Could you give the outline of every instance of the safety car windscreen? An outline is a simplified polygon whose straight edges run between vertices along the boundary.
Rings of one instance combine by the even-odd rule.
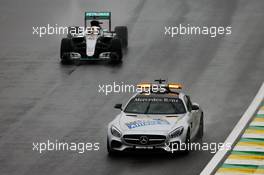
[[[182,114],[186,112],[184,105],[181,99],[177,98],[164,98],[146,97],[136,97],[130,101],[123,112],[129,113],[144,114]]]

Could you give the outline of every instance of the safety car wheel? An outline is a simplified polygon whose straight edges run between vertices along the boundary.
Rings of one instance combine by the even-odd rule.
[[[204,134],[204,123],[203,114],[202,112],[200,120],[199,129],[197,135],[198,138],[202,138]]]
[[[111,156],[115,155],[116,151],[112,149],[109,143],[109,139],[107,137],[107,147],[108,155]]]
[[[185,154],[189,154],[190,150],[189,147],[191,144],[190,132],[189,128],[186,135],[185,143],[184,141],[185,146],[185,150],[183,150],[184,155]]]

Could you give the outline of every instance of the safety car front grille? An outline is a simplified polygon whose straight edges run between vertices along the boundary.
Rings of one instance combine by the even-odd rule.
[[[123,135],[123,139],[127,144],[136,145],[159,145],[165,143],[166,137],[167,136],[161,135],[143,135],[133,134]]]

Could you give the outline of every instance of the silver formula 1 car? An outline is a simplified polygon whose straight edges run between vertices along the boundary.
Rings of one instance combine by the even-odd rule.
[[[88,61],[93,60],[109,60],[115,63],[121,63],[123,55],[122,49],[126,48],[128,44],[128,32],[126,26],[119,26],[115,27],[114,31],[111,30],[111,12],[85,12],[85,27],[72,26],[68,28],[68,33],[67,37],[61,40],[61,44],[60,55],[62,63],[71,63],[75,60],[84,60]]]
[[[184,144],[186,145],[191,143],[196,137],[200,138],[203,137],[204,127],[203,111],[197,103],[192,103],[189,96],[179,91],[182,86],[174,83],[164,84],[163,80],[159,80],[159,83],[155,84],[143,83],[145,84],[139,84],[138,87],[145,87],[141,92],[135,94],[124,107],[121,103],[114,106],[122,111],[118,114],[114,120],[109,123],[107,135],[107,147],[109,154],[112,154],[118,152],[142,149],[160,150],[173,153],[175,145]],[[183,152],[188,153],[190,150],[185,147]],[[155,91],[151,88],[155,86]],[[146,91],[146,86],[148,90]]]

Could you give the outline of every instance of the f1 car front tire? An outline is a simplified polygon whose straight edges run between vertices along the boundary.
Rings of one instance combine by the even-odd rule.
[[[63,38],[61,41],[60,53],[61,63],[70,63],[70,61],[68,57],[64,55],[66,54],[64,53],[68,53],[72,51],[71,44],[71,40],[68,38]]]
[[[120,39],[116,38],[113,38],[111,41],[110,46],[111,56],[110,54],[111,62],[115,63],[119,63],[122,62],[122,58],[123,56],[122,52],[122,48]]]
[[[127,48],[128,44],[128,30],[126,26],[116,26],[115,28],[115,32],[117,36],[117,38],[119,38],[121,40],[122,48]]]

